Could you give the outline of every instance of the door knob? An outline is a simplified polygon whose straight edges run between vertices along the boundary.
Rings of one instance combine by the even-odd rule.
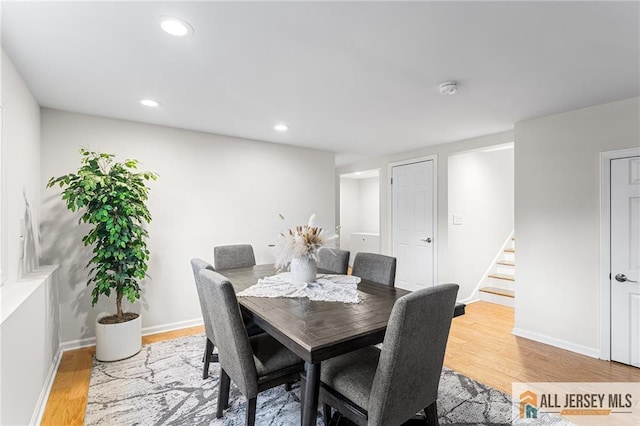
[[[638,283],[638,281],[634,281],[629,279],[623,274],[619,273],[620,274],[615,275],[615,279],[619,282],[625,282]]]
[[[425,239],[421,239],[420,241],[428,243],[431,243],[432,241],[433,240],[429,237]]]

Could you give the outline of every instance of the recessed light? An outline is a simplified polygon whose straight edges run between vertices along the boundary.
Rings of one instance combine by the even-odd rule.
[[[159,107],[161,104],[157,101],[150,99],[143,99],[139,102],[143,105],[149,107]]]
[[[281,132],[287,131],[289,127],[285,124],[278,124],[274,126],[274,128],[275,130]]]
[[[443,95],[453,95],[457,92],[460,85],[458,82],[454,81],[448,81],[441,83],[439,86],[439,93]]]
[[[183,36],[194,33],[193,27],[187,22],[183,20],[177,18],[171,17],[162,17],[160,26],[163,30],[169,34],[176,36]]]

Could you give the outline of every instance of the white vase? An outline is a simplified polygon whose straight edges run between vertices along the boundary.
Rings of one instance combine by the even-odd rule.
[[[292,258],[290,266],[290,270],[293,281],[298,282],[314,282],[316,279],[317,271],[316,260],[311,257],[300,257],[298,258]]]
[[[128,358],[138,353],[141,349],[142,344],[141,335],[141,316],[127,322],[114,324],[100,324],[99,321],[102,317],[112,315],[107,313],[100,313],[96,320],[96,359],[100,361],[116,361]]]

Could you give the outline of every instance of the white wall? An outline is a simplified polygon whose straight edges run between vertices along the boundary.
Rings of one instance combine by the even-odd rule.
[[[379,200],[379,177],[373,177],[371,178],[359,179],[359,198],[360,210],[359,214],[360,218],[360,227],[359,231],[370,233],[379,233],[380,226],[379,217],[379,211],[380,207]]]
[[[379,215],[380,204],[379,203],[379,177],[363,178],[351,178],[341,177],[340,196],[340,214],[341,236],[340,246],[344,250],[352,250],[350,242],[351,234],[355,232],[378,233],[380,228]],[[355,253],[352,253],[351,260],[352,262]]]
[[[59,307],[57,299],[57,283],[52,272],[55,268],[34,269],[38,266],[38,225],[40,214],[41,183],[40,178],[40,108],[10,60],[3,51],[1,76],[3,117],[4,166],[2,191],[3,217],[3,246],[6,250],[7,282],[0,288],[0,368],[2,376],[0,387],[0,424],[29,424],[35,422],[44,404],[44,394],[53,376],[54,370],[59,354]],[[27,242],[23,251],[20,245],[20,221],[25,218],[27,202],[30,207],[30,219],[25,226]]]
[[[142,301],[131,309],[142,313],[144,332],[150,332],[189,325],[202,320],[189,261],[193,256],[212,261],[213,246],[234,243],[253,243],[258,263],[272,263],[274,259],[267,245],[275,242],[282,225],[277,213],[282,213],[289,225],[306,224],[311,213],[316,213],[318,224],[333,232],[335,205],[334,159],[333,153],[117,120],[44,109],[42,113],[42,186],[50,177],[76,171],[79,165],[78,148],[83,147],[116,154],[119,159],[136,158],[143,163],[143,169],[158,172],[159,180],[151,183],[149,207],[153,217],[148,244],[151,255],[148,273],[151,278],[144,282]],[[114,298],[100,301],[96,308],[91,307],[90,288],[86,287],[87,272],[84,268],[90,257],[90,251],[82,246],[81,239],[87,228],[77,226],[77,215],[71,214],[60,200],[59,189],[49,189],[43,193],[43,219],[42,224],[43,256],[49,263],[61,263],[60,299],[62,315],[62,341],[68,343],[90,343],[94,335],[94,320],[99,311],[114,311]]]
[[[339,196],[340,200],[340,248],[344,250],[350,251],[350,237],[352,233],[357,231],[360,214],[359,184],[357,179],[347,178],[339,178],[340,184],[340,192]]]
[[[49,387],[53,381],[58,360],[60,356],[59,323],[59,306],[57,294],[58,274],[54,272],[57,267],[43,267],[20,282],[20,294],[13,288],[3,289],[2,300],[3,309],[0,327],[0,368],[2,375],[0,386],[0,425],[18,425],[37,424],[37,419],[43,412]],[[12,306],[5,296],[12,298],[20,297],[20,303]],[[11,313],[7,316],[5,310],[9,306]]]
[[[418,150],[400,153],[359,162],[350,165],[337,168],[335,174],[340,175],[363,170],[380,169],[379,181],[380,225],[380,245],[382,254],[391,254],[390,240],[391,230],[389,222],[390,202],[389,195],[390,177],[388,171],[388,164],[394,162],[417,158],[429,155],[437,155],[437,239],[436,243],[437,247],[438,283],[449,282],[448,239],[448,157],[459,152],[506,143],[513,142],[513,132],[505,132],[457,142],[426,147]]]
[[[640,146],[640,97],[569,112],[535,119],[515,124],[515,190],[516,194],[515,223],[517,237],[517,296],[515,300],[515,333],[594,356],[599,355],[601,313],[599,304],[600,252],[599,229],[599,152]]]
[[[5,235],[7,282],[14,282],[37,266],[38,262],[39,241],[37,233],[40,214],[40,207],[39,203],[41,191],[40,168],[40,107],[8,57],[2,50],[2,91],[3,127],[6,158],[4,162],[4,184],[3,205],[6,216],[3,220],[7,227]],[[25,238],[28,231],[33,238],[29,238],[28,250],[22,250],[20,243],[21,223],[28,215],[30,219],[25,224]],[[31,213],[27,215],[27,205]]]
[[[485,152],[481,150],[450,156],[448,162],[448,217],[449,279],[460,285],[459,298],[466,299],[472,297],[475,289],[513,229],[514,223],[514,149]],[[454,214],[462,217],[462,225],[454,225],[452,218]]]

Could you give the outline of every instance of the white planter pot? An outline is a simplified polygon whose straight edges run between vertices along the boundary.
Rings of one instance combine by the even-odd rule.
[[[292,280],[296,282],[315,282],[317,275],[317,267],[315,259],[307,257],[302,258],[292,258],[290,265],[290,269]]]
[[[141,315],[133,320],[122,323],[114,324],[101,324],[97,321],[106,316],[113,315],[108,313],[100,313],[96,320],[96,359],[100,361],[116,361],[128,358],[138,353],[141,349],[142,344],[141,331]]]

